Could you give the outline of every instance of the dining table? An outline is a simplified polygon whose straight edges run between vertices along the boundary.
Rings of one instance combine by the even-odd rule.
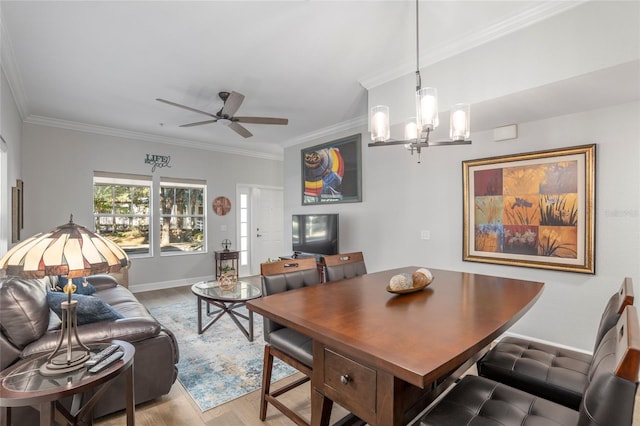
[[[391,278],[398,275],[410,276],[423,266],[407,266],[297,289],[248,301],[246,306],[254,312],[311,337],[313,341],[313,361],[311,383],[311,425],[328,425],[333,402],[338,404],[368,424],[384,426],[406,425],[433,400],[453,373],[467,367],[489,348],[490,344],[524,315],[540,297],[544,284],[540,282],[472,273],[428,268],[434,278],[428,286],[417,291],[400,293],[390,291]]]

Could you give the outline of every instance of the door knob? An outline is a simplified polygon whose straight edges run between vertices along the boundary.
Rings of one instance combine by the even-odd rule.
[[[258,237],[259,237],[263,236],[260,234],[255,235]]]

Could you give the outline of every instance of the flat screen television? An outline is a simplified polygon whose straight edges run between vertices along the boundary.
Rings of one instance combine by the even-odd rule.
[[[292,216],[292,247],[295,255],[302,254],[331,255],[339,253],[339,219],[338,214],[296,214]]]

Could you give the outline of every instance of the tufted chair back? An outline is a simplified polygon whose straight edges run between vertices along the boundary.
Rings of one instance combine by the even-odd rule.
[[[304,258],[302,259],[296,259],[265,263],[261,264],[262,294],[266,296],[300,288],[307,286],[319,284],[321,281],[315,258]],[[264,336],[265,342],[270,343],[270,333],[284,327],[279,324],[264,317]]]
[[[632,305],[634,301],[634,295],[633,286],[631,278],[625,277],[619,290],[611,296],[602,314],[597,333],[594,348],[594,354],[596,351],[601,341],[607,332],[616,325],[620,316],[627,305]]]
[[[350,278],[366,274],[367,271],[362,251],[361,252],[347,253],[328,256],[323,256],[323,263],[325,268],[326,280],[327,282]]]
[[[620,425],[631,425],[633,421],[633,413],[640,366],[640,327],[637,310],[634,306],[630,305],[625,308],[616,325],[606,333],[593,356],[593,360],[588,373],[588,381],[580,407],[579,426]]]

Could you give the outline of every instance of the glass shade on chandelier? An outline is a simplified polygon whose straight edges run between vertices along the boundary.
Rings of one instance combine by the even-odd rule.
[[[453,141],[461,141],[467,139],[470,135],[470,106],[467,104],[460,103],[453,106],[450,113],[450,139]]]
[[[416,107],[418,123],[417,123],[420,133],[436,129],[439,125],[438,102],[437,89],[430,87],[418,89],[416,95]]]
[[[379,105],[372,108],[370,117],[371,129],[371,137],[374,142],[386,142],[390,137],[389,112],[389,107],[384,105]]]

